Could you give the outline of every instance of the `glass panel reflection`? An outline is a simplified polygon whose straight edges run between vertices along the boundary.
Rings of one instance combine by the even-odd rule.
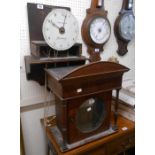
[[[77,112],[76,119],[76,125],[79,130],[84,133],[92,132],[93,131],[100,127],[100,126],[102,123],[105,117],[106,113],[106,109],[105,104],[103,100],[99,98],[91,98],[87,100],[79,107],[79,108]]]

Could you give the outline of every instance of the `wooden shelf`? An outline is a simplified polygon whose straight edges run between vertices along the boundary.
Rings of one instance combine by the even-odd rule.
[[[75,66],[84,65],[86,60],[89,60],[86,57],[82,56],[77,56],[61,57],[57,57],[51,58],[53,57],[47,58],[40,58],[32,56],[26,56],[24,57],[25,61],[26,74],[27,80],[33,80],[37,82],[41,85],[44,85],[45,83],[45,74],[44,69],[50,68],[70,66]]]

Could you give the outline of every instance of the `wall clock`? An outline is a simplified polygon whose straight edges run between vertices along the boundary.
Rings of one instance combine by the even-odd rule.
[[[65,9],[53,9],[46,17],[43,23],[42,31],[43,33],[44,38],[48,45],[54,49],[59,51],[63,51],[72,47],[75,43],[77,39],[79,31],[78,22],[71,12]]]
[[[133,8],[133,0],[124,0],[122,6],[122,8],[115,22],[114,29],[114,30],[118,45],[118,48],[117,53],[121,56],[125,55],[128,52],[127,47],[128,43],[134,38],[135,32],[135,19],[132,8]]]
[[[71,8],[63,6],[57,6],[41,4],[33,3],[27,3],[27,12],[28,22],[30,51],[30,55],[24,56],[27,80],[33,80],[37,82],[41,85],[45,85],[45,77],[44,68],[53,68],[57,67],[68,66],[83,65],[87,59],[85,56],[82,56],[82,43],[75,43],[79,32],[78,29],[78,24],[76,19],[71,13]],[[69,33],[67,32],[69,27]],[[75,40],[72,40],[74,36]]]
[[[83,40],[87,46],[87,50],[90,55],[90,61],[97,61],[101,59],[100,57],[100,53],[103,51],[103,47],[104,45],[109,39],[111,33],[111,29],[109,20],[107,18],[107,11],[105,11],[104,6],[104,0],[92,0],[91,5],[91,6],[88,10],[87,8],[87,13],[86,17],[83,22],[81,31]]]

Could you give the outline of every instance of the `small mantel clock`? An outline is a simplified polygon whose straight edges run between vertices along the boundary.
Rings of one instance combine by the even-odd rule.
[[[108,41],[111,33],[111,28],[110,23],[107,17],[107,12],[104,8],[104,0],[92,0],[91,3],[91,7],[86,11],[87,13],[86,17],[83,22],[81,31],[83,40],[87,46],[87,52],[89,53],[91,62],[100,60],[100,54],[103,50],[103,48],[104,44]]]
[[[114,29],[115,34],[118,44],[118,48],[117,53],[121,56],[125,55],[128,52],[127,47],[128,43],[134,38],[135,32],[135,18],[133,12],[133,0],[123,0],[122,8],[115,22]]]

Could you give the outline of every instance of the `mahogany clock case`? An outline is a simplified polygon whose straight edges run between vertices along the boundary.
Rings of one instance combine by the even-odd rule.
[[[67,143],[71,144],[72,143],[82,140],[88,137],[90,137],[98,133],[100,133],[104,131],[109,129],[110,125],[110,121],[111,101],[111,91],[109,92],[93,94],[85,96],[63,101],[61,100],[60,100],[57,96],[55,101],[56,103],[56,114],[57,112],[56,121],[57,125],[63,135],[64,139],[66,139]],[[77,125],[78,125],[77,121],[78,121],[76,117],[77,117],[79,108],[83,105],[84,102],[93,98],[101,99],[104,101],[105,107],[104,105],[105,111],[104,118],[96,121],[96,123],[94,118],[89,119],[90,115],[89,112],[85,111],[85,113],[79,113],[81,114],[85,115],[80,117],[83,117],[83,120],[79,122],[85,122],[85,124],[79,124],[80,127],[78,129]],[[82,132],[81,130],[83,129],[84,130],[85,128],[85,133],[84,131]],[[66,131],[62,130],[66,127]],[[64,104],[65,105],[67,106],[65,110]],[[84,119],[87,119],[87,121],[84,120]],[[88,121],[90,121],[91,122],[86,122]],[[93,116],[94,115],[90,116],[93,117]],[[90,132],[88,131],[91,130]]]
[[[80,141],[109,129],[111,125],[110,118],[111,112],[112,90],[114,89],[118,90],[121,89],[122,79],[123,73],[128,71],[128,68],[119,64],[114,63],[110,62],[104,62],[100,61],[100,62],[93,63],[79,67],[66,67],[60,68],[46,69],[47,77],[47,85],[55,95],[56,111],[56,123],[58,128],[62,134],[64,141],[69,144]],[[101,101],[99,105],[97,106],[96,110],[100,113],[99,111],[103,108],[104,118],[101,114],[101,118],[95,119],[88,119],[93,116],[88,112],[93,111],[94,106],[90,106],[83,108],[85,112],[80,111],[80,115],[82,115],[79,120],[77,119],[79,110],[84,105],[86,101],[93,100],[91,99],[97,100],[96,99]],[[91,123],[87,122],[84,118],[88,118],[87,120],[91,120]],[[85,124],[88,124],[89,129],[85,128]],[[90,124],[94,126],[93,128],[90,128]],[[79,126],[78,121],[82,123]]]

